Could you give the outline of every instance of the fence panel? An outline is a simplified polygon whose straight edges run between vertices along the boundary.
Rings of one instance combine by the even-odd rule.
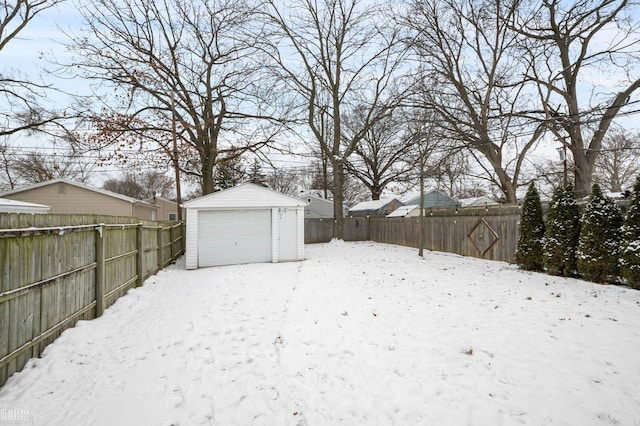
[[[129,226],[123,225],[111,226],[107,225],[104,230],[105,248],[104,256],[105,258],[104,308],[111,306],[117,299],[125,294],[130,289],[134,287],[137,281],[137,224],[133,224]]]
[[[447,252],[493,260],[512,262],[519,234],[519,220],[521,211],[519,206],[489,206],[478,208],[444,208],[427,210],[423,219],[423,248],[430,250]],[[358,241],[367,240],[418,248],[420,225],[420,217],[389,218],[381,217],[371,217],[369,218],[345,218],[344,227],[344,240],[349,241]],[[305,219],[305,243],[329,242],[333,236],[333,220]]]
[[[146,278],[168,264],[182,254],[184,225],[172,223],[161,226],[153,222],[138,223],[137,219],[94,215],[25,215],[2,213],[0,217],[0,387],[15,372],[21,370],[30,358],[39,356],[47,345],[79,320],[93,319],[129,290],[144,280],[138,276],[141,270]]]
[[[156,226],[145,225],[143,228],[143,271],[145,279],[154,274],[159,270],[159,256],[158,232]]]
[[[333,219],[305,219],[305,243],[322,243],[329,242],[333,237]]]

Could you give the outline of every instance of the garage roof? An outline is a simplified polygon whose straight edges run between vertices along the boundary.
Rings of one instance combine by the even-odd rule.
[[[305,201],[279,193],[268,188],[263,187],[250,183],[244,183],[237,186],[194,199],[184,203],[182,206],[188,209],[211,209],[242,208],[265,207],[302,207],[308,205]]]

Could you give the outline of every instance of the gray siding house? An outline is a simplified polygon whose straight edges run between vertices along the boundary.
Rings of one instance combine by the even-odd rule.
[[[43,204],[51,207],[50,214],[90,214],[133,217],[146,220],[157,220],[157,207],[144,201],[135,199],[130,197],[65,179],[56,179],[1,193],[0,197],[30,203]]]
[[[460,207],[461,203],[457,200],[451,197],[436,189],[428,190],[424,195],[424,208],[430,208],[453,207]],[[411,198],[405,201],[404,205],[420,205],[420,194]]]
[[[333,204],[333,200],[328,200],[318,196],[310,194],[298,196],[299,198],[307,203],[304,209],[305,211],[305,219],[332,218],[334,217]],[[348,209],[343,206],[343,214],[345,217],[348,213]]]

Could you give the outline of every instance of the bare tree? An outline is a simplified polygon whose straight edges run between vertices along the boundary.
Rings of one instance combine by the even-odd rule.
[[[525,157],[544,132],[544,126],[532,120],[526,85],[522,78],[523,70],[516,58],[517,36],[510,28],[516,9],[516,3],[497,0],[430,0],[424,1],[414,0],[402,20],[409,30],[408,42],[421,64],[422,69],[417,73],[418,89],[416,104],[435,112],[437,126],[435,130],[442,138],[455,141],[469,148],[488,178],[501,189],[507,203],[517,203],[516,192]]]
[[[385,18],[385,10],[374,2],[354,0],[299,0],[283,1],[267,0],[264,14],[265,22],[272,31],[268,39],[270,43],[265,47],[274,65],[270,68],[284,85],[283,91],[292,94],[300,106],[301,114],[310,130],[314,141],[328,160],[333,172],[334,224],[334,237],[343,238],[343,208],[345,173],[345,162],[360,144],[369,128],[388,114],[395,101],[391,98],[395,75],[401,64],[400,44],[398,34]],[[350,129],[343,125],[343,118],[355,109],[364,107],[360,127]],[[383,107],[383,99],[389,103]]]
[[[432,111],[421,108],[414,108],[409,110],[405,116],[406,122],[405,139],[411,141],[412,150],[417,160],[414,164],[414,175],[417,179],[420,193],[419,210],[418,255],[422,257],[423,253],[424,209],[425,181],[431,169],[441,161],[442,157],[436,154],[442,145],[442,139],[439,139],[435,131],[437,126],[436,121],[436,114]]]
[[[139,199],[143,199],[157,196],[169,199],[173,199],[175,183],[164,172],[157,170],[149,170],[142,173],[131,171],[126,172],[122,178],[112,178],[104,181],[103,188],[116,193]]]
[[[563,161],[545,157],[541,158],[536,158],[532,163],[532,167],[528,181],[536,181],[536,186],[540,194],[545,196],[545,197],[550,200],[556,188],[565,186]],[[568,159],[567,166],[567,170],[572,169],[573,163]]]
[[[378,121],[367,129],[361,143],[355,148],[354,153],[345,163],[347,172],[365,185],[370,191],[372,200],[379,200],[384,189],[391,183],[403,183],[411,179],[411,173],[416,160],[413,143],[415,139],[411,138],[407,139],[402,137],[402,125],[399,119],[394,114],[390,114]],[[355,110],[352,114],[345,117],[345,127],[359,129],[364,119],[362,110]]]
[[[17,155],[14,148],[12,148],[6,139],[0,145],[0,166],[2,179],[0,177],[0,190],[10,190],[15,189],[18,182],[11,168],[12,161]]]
[[[10,135],[23,131],[43,131],[44,126],[51,123],[56,123],[65,115],[46,107],[47,92],[51,90],[51,86],[43,82],[38,82],[15,70],[5,69],[0,69],[0,136]],[[35,17],[62,2],[64,0],[5,0],[0,5],[0,56],[11,42],[17,39],[23,31]]]
[[[75,158],[72,153],[52,154],[34,151],[29,153],[15,156],[9,164],[9,168],[13,174],[14,182],[33,184],[43,182],[54,179],[63,178],[73,180],[79,182],[88,182],[91,175],[92,165],[84,161],[80,158]]]
[[[300,177],[296,171],[285,168],[277,168],[273,167],[271,173],[267,174],[267,185],[274,190],[288,195],[297,196],[297,190]]]
[[[121,178],[112,178],[105,181],[103,185],[103,189],[116,193],[137,199],[142,199],[147,197],[142,184],[138,182],[136,173],[128,172]]]
[[[603,189],[607,189],[613,192],[621,192],[625,187],[632,188],[635,177],[640,173],[640,133],[628,131],[621,128],[614,128],[609,131],[607,135],[603,140],[603,146],[595,164],[596,167],[595,172],[596,179]]]
[[[244,0],[170,0],[163,2],[148,0],[93,0],[79,8],[85,22],[85,32],[74,35],[69,47],[76,54],[75,61],[69,64],[86,78],[113,87],[115,97],[108,96],[102,111],[94,118],[99,132],[91,141],[90,148],[113,149],[138,145],[145,155],[155,151],[169,160],[187,174],[200,178],[203,195],[214,191],[214,169],[219,162],[230,161],[249,151],[257,150],[271,142],[277,130],[264,122],[258,123],[252,119],[266,117],[271,107],[262,100],[271,96],[270,87],[263,87],[256,74],[261,62],[255,47],[257,37],[254,30],[255,6]]]
[[[521,35],[519,42],[522,48],[520,57],[526,65],[526,78],[536,84],[545,115],[556,138],[570,150],[575,163],[575,194],[578,199],[587,196],[591,190],[595,162],[601,150],[603,140],[614,119],[630,101],[630,97],[640,86],[640,78],[636,75],[639,57],[637,47],[640,42],[640,28],[636,19],[631,18],[635,5],[627,0],[587,0],[569,3],[558,0],[545,0],[538,2],[523,2],[511,26]],[[590,72],[604,72],[618,80],[615,85],[621,89],[607,89],[599,83],[591,83]]]

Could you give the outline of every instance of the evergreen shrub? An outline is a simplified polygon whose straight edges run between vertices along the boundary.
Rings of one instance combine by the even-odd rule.
[[[620,259],[621,269],[621,273],[629,286],[636,289],[640,289],[640,176],[638,176],[633,189],[630,206],[625,216],[624,224],[622,230],[622,237],[623,241]]]
[[[533,182],[529,186],[525,197],[520,220],[520,234],[517,249],[515,255],[516,262],[520,268],[533,271],[539,271],[543,270],[544,261],[543,258],[543,247],[545,231],[545,227],[540,199],[538,192]]]
[[[584,212],[577,254],[577,263],[578,271],[585,279],[596,282],[612,282],[617,280],[619,255],[621,242],[621,230],[623,219],[620,209],[611,198],[604,196],[598,184],[594,184],[590,198]]]
[[[580,232],[580,211],[574,198],[572,186],[556,188],[550,202],[545,234],[543,253],[545,267],[550,274],[564,276],[572,276],[576,270],[576,253]]]

